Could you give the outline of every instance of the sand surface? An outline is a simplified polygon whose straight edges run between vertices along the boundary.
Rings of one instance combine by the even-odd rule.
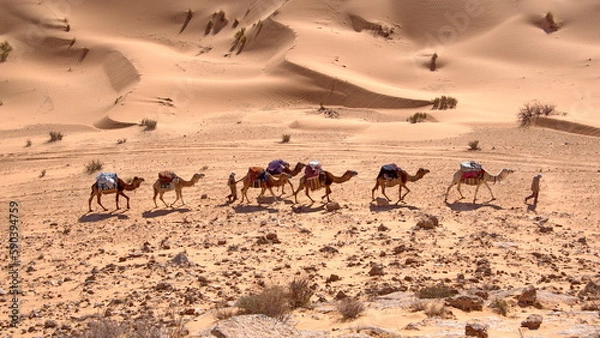
[[[600,169],[599,22],[600,4],[593,0],[569,1],[414,0],[338,1],[332,0],[124,1],[67,0],[14,1],[0,1],[0,43],[7,41],[12,49],[0,67],[0,164],[2,201],[7,221],[2,228],[3,261],[12,262],[10,222],[18,217],[19,326],[11,329],[10,267],[0,271],[0,323],[2,333],[12,337],[77,336],[94,320],[130,321],[145,314],[168,321],[181,317],[191,337],[215,322],[215,311],[273,284],[285,285],[295,278],[307,277],[314,289],[311,308],[294,310],[289,323],[302,330],[325,330],[336,336],[371,325],[405,337],[461,337],[468,321],[485,323],[491,337],[592,337],[600,331],[600,291],[582,291],[600,283]],[[351,169],[359,174],[348,181],[331,185],[331,198],[341,209],[329,212],[320,199],[325,190],[311,192],[315,204],[300,190],[297,204],[289,189],[257,200],[260,189],[248,189],[249,202],[227,203],[227,177],[233,170],[242,179],[250,166],[262,166],[279,157],[293,165],[317,160],[336,177]],[[467,312],[447,305],[451,317],[428,316],[413,297],[415,291],[442,282],[463,293],[487,292],[482,311]],[[130,210],[122,197],[117,211],[113,194],[102,197],[106,212],[93,199],[88,213],[88,198],[97,173],[86,173],[86,165],[100,160],[103,171],[116,172],[122,179],[145,178],[139,189],[128,191]],[[504,180],[490,186],[496,199],[482,186],[474,203],[475,186],[462,186],[463,200],[453,186],[445,204],[444,196],[460,161],[477,160],[494,176],[506,167],[515,171]],[[421,167],[430,171],[420,181],[406,183],[411,191],[398,205],[398,186],[385,189],[392,204],[379,207],[370,196],[381,165],[395,163],[412,175]],[[161,170],[172,170],[187,181],[198,171],[206,175],[192,187],[183,188],[184,205],[154,207],[152,186]],[[526,103],[554,105],[556,113],[528,128],[520,128],[516,115]],[[343,322],[334,305],[344,295],[363,301],[367,309],[358,319]],[[517,298],[529,284],[537,288],[541,307],[519,306]],[[539,205],[524,204],[534,174],[542,173]],[[432,100],[445,95],[458,99],[456,109],[432,110]],[[428,231],[414,226],[424,214],[437,216],[440,226]],[[541,314],[544,320],[538,331],[520,327],[529,314]],[[507,301],[509,314],[503,317],[490,307],[494,298]],[[559,28],[551,32],[542,18],[551,10]],[[180,266],[169,263],[178,254],[183,252],[192,264]],[[424,122],[412,124],[406,120],[418,111],[428,114]],[[139,125],[143,118],[158,122],[153,131]],[[61,132],[63,139],[49,143],[49,132]],[[368,275],[374,264],[383,267],[383,275]],[[280,244],[258,240],[275,233]],[[429,66],[433,53],[437,55],[435,72]],[[479,141],[479,150],[468,149],[471,141]],[[165,200],[172,203],[176,193],[166,192]],[[296,188],[302,174],[290,179]],[[10,204],[19,206],[11,215]]]

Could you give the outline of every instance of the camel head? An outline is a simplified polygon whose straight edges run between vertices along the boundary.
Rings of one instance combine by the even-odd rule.
[[[192,181],[196,182],[200,179],[205,177],[205,174],[201,173],[195,173],[192,178]]]
[[[422,168],[419,168],[415,176],[419,177],[423,177],[430,172],[430,170]]]
[[[292,178],[292,175],[291,175],[287,173],[282,173],[279,177],[279,181],[283,182],[287,182],[288,180]]]
[[[136,188],[140,186],[142,182],[146,181],[143,178],[135,176],[132,181],[131,185]]]
[[[359,174],[358,173],[358,172],[351,170],[347,170],[344,174],[343,176],[346,176],[353,177]]]

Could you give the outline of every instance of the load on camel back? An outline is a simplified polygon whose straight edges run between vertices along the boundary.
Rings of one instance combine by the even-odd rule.
[[[394,163],[390,163],[382,166],[378,175],[378,177],[382,177],[387,181],[393,180],[398,178],[398,171],[402,169],[399,167]]]
[[[289,163],[286,162],[281,159],[276,159],[278,160],[274,160],[269,163],[266,170],[269,174],[274,175],[280,175],[286,167],[289,167]]]
[[[166,189],[171,188],[171,187],[179,178],[175,173],[171,171],[166,170],[158,173],[158,179],[160,182],[161,188]]]
[[[325,175],[322,169],[321,164],[318,160],[314,160],[309,162],[305,168],[306,183],[311,190],[316,190],[322,187],[322,184],[325,180]]]
[[[117,187],[118,177],[116,173],[106,172],[102,172],[97,175],[96,179],[96,183],[99,189],[102,190],[107,190],[116,189]]]
[[[477,178],[482,179],[485,172],[481,164],[474,161],[465,161],[460,163],[460,169],[462,173],[462,179]]]
[[[262,182],[266,182],[267,180],[267,172],[261,167],[249,167],[248,171],[247,176],[248,177],[252,187],[255,188],[260,188]]]

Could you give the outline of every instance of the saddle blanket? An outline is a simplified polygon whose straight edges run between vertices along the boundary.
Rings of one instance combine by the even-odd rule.
[[[263,168],[259,167],[250,167],[248,170],[248,177],[253,187],[260,187],[261,183],[266,181],[267,177],[266,178],[267,173],[266,172]]]
[[[162,189],[174,190],[175,188],[175,183],[173,182],[162,182],[161,180],[160,185]]]
[[[169,183],[173,182],[174,180],[178,179],[178,177],[175,173],[171,171],[166,170],[158,173],[158,178],[161,183],[161,185],[166,185]]]
[[[462,179],[466,179],[481,178],[485,172],[485,171],[482,167],[482,165],[476,162],[472,161],[466,161],[460,163],[460,168],[462,172]]]
[[[382,166],[380,170],[379,177],[383,176],[384,180],[389,180],[398,178],[398,170],[401,170],[400,169],[396,164],[392,163],[391,164],[387,164]]]
[[[273,175],[278,175],[282,173],[283,169],[289,165],[288,163],[280,159],[272,161],[268,164],[267,171],[267,172]]]
[[[116,173],[102,172],[97,175],[96,179],[96,183],[97,185],[100,190],[108,190],[115,189],[117,186],[118,177]]]
[[[321,188],[322,186],[320,178],[320,175],[316,174],[318,175],[308,178],[307,177],[306,183],[310,190],[313,191]]]
[[[318,176],[321,172],[321,165],[319,161],[316,160],[312,160],[314,161],[309,162],[307,166],[305,168],[305,175],[307,178],[311,178],[318,177]]]

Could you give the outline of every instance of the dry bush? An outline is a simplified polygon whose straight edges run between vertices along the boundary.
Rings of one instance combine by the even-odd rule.
[[[95,320],[87,323],[88,326],[81,336],[83,338],[115,338],[124,337],[127,330],[122,324],[112,320],[102,319],[104,320]]]
[[[144,130],[146,131],[150,131],[156,129],[157,123],[157,121],[155,120],[144,118],[140,123],[140,125],[145,127]]]
[[[5,42],[0,43],[0,62],[5,62],[8,57],[8,56],[12,50],[12,47],[8,41],[3,41]]]
[[[432,101],[433,107],[432,105],[432,110],[437,110],[435,109],[441,110],[452,109],[456,108],[458,102],[456,98],[448,96],[443,96],[436,98]]]
[[[421,299],[425,298],[426,299],[432,299],[445,298],[453,296],[457,294],[456,290],[442,283],[434,285],[425,287],[421,289],[416,292],[416,296]]]
[[[46,177],[45,176],[47,171],[45,169],[41,171],[39,177],[40,178]]]
[[[313,291],[310,287],[310,280],[305,277],[297,280],[295,278],[289,285],[289,299],[290,305],[292,309],[301,308],[299,307],[305,308],[309,307],[310,303],[310,299],[313,295]]]
[[[99,161],[101,160],[94,160],[92,161],[86,165],[86,173],[91,174],[97,171],[98,171],[102,170],[103,166],[103,164]]]
[[[547,12],[542,21],[542,27],[546,33],[551,33],[556,31],[559,29],[560,25],[561,24],[557,23],[552,12]]]
[[[25,147],[31,147],[32,145],[32,141],[29,139],[27,139]]]
[[[434,53],[431,58],[429,65],[429,66],[430,71],[434,71],[438,68],[437,67],[436,61],[438,57],[437,53]]]
[[[438,317],[445,318],[449,312],[444,303],[439,301],[429,301],[431,302],[427,302],[424,306],[424,314],[428,317]]]
[[[509,305],[504,299],[496,298],[491,302],[490,306],[494,311],[503,316],[507,316],[509,311]]]
[[[318,112],[323,114],[325,117],[330,118],[337,118],[339,117],[339,113],[336,111],[332,109],[324,107],[321,103],[319,110],[318,108]]]
[[[228,319],[236,315],[237,313],[238,312],[234,309],[230,308],[218,308],[214,313],[214,317],[218,320],[223,320]]]
[[[270,286],[262,291],[260,294],[255,295],[245,296],[239,299],[236,304],[242,314],[263,314],[281,321],[285,321],[288,319],[290,310],[289,299],[285,289],[279,286]]]
[[[532,103],[527,103],[518,111],[517,117],[521,127],[529,127],[538,117],[542,116],[559,115],[555,105],[551,104],[544,104],[537,102]]]
[[[117,144],[122,144],[126,143],[127,139],[125,138],[121,139],[119,139],[117,140]]]
[[[418,112],[407,118],[407,121],[413,124],[425,121],[427,117],[427,114],[422,112]]]
[[[54,142],[62,140],[62,139],[64,135],[60,132],[54,131],[50,131],[49,134],[50,138],[48,142]]]
[[[289,134],[283,134],[282,136],[281,143],[289,143],[291,139],[291,135]]]
[[[468,142],[469,150],[474,151],[481,150],[481,148],[479,146],[479,140],[473,140]]]
[[[336,307],[338,312],[342,315],[342,320],[350,320],[354,319],[358,317],[365,311],[365,307],[363,303],[359,300],[355,299],[345,298],[338,303]]]

